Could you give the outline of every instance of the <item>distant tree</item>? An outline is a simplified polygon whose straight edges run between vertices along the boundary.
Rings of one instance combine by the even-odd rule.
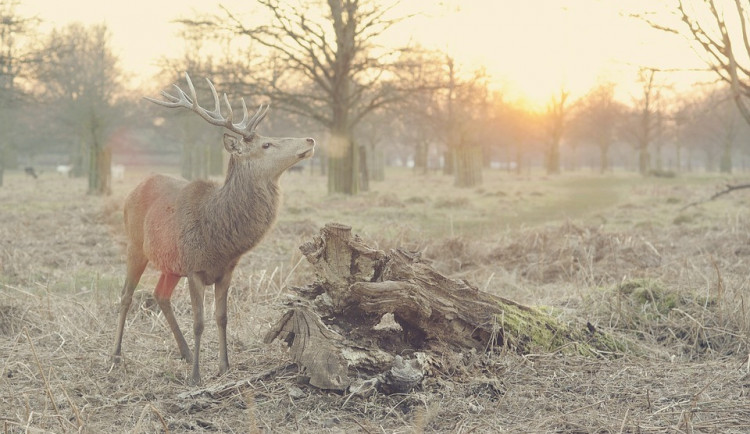
[[[408,98],[404,98],[389,107],[389,114],[392,120],[389,124],[389,130],[394,132],[397,140],[412,149],[414,157],[414,173],[426,174],[429,167],[429,157],[432,151],[439,152],[439,147],[447,147],[447,126],[448,120],[444,93],[448,90],[444,72],[445,58],[444,54],[437,52],[420,49],[402,53],[398,63],[398,72],[400,79],[413,89]]]
[[[678,112],[680,119],[687,116],[688,120],[680,122],[679,138],[686,141],[688,145],[704,154],[704,164],[707,171],[713,171],[718,170],[723,173],[731,173],[734,167],[733,156],[738,146],[746,142],[750,127],[744,121],[733,100],[732,90],[727,86],[712,89],[691,101],[690,105],[684,104]]]
[[[486,77],[483,71],[476,71],[465,77],[459,76],[456,64],[453,59],[449,57],[446,62],[448,81],[446,97],[445,122],[447,146],[448,151],[446,159],[447,172],[454,174],[454,186],[466,188],[476,186],[482,183],[483,154],[481,141],[489,110],[489,94]]]
[[[712,71],[716,73],[729,86],[733,100],[745,120],[750,124],[750,109],[747,104],[750,94],[750,3],[742,0],[704,0],[698,1],[676,0],[674,9],[678,22],[655,21],[645,14],[643,18],[655,28],[685,36]]]
[[[602,174],[610,169],[610,150],[617,138],[617,127],[625,111],[625,107],[615,99],[615,83],[603,83],[596,86],[581,99],[578,104],[571,122],[575,139],[594,144],[599,149],[599,169]]]
[[[544,159],[545,169],[547,174],[556,174],[560,172],[560,147],[568,120],[570,113],[568,105],[569,90],[561,88],[558,94],[550,98],[545,112],[542,119],[545,133],[545,144]]]
[[[17,137],[19,121],[18,117],[25,92],[18,84],[18,80],[29,76],[29,66],[35,62],[39,54],[31,44],[35,26],[39,20],[34,18],[20,16],[17,11],[20,0],[0,0],[0,132],[0,186],[3,186],[4,169],[10,164],[8,160],[14,148],[13,144]]]
[[[643,68],[639,72],[639,80],[641,84],[641,95],[633,98],[631,121],[624,127],[630,137],[638,155],[638,172],[646,176],[650,172],[652,167],[651,146],[658,134],[658,113],[660,109],[659,105],[661,96],[661,90],[656,81],[656,70]]]
[[[55,47],[47,61],[39,64],[37,68],[37,79],[41,86],[40,93],[49,106],[55,108],[54,115],[61,128],[71,128],[70,132],[77,138],[79,145],[73,152],[74,170],[81,174],[88,174],[88,193],[100,195],[111,193],[111,148],[108,142],[109,136],[120,121],[122,113],[115,104],[121,88],[122,73],[110,46],[110,35],[105,25],[86,26],[76,23],[52,31],[45,43],[45,47]]]

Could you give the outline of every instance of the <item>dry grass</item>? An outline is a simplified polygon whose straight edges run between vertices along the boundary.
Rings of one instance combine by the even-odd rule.
[[[11,171],[0,191],[0,418],[3,432],[503,432],[747,432],[750,428],[750,410],[746,404],[750,386],[750,300],[746,300],[750,254],[748,196],[742,192],[679,213],[680,206],[710,194],[727,180],[707,177],[643,179],[624,175],[603,178],[581,175],[548,179],[488,173],[484,187],[470,192],[452,189],[450,179],[393,171],[389,181],[356,198],[324,195],[324,179],[291,173],[284,178],[286,198],[282,217],[271,235],[240,262],[231,291],[228,338],[232,370],[218,378],[216,330],[208,320],[202,362],[205,385],[223,392],[201,393],[187,385],[189,366],[181,361],[169,329],[150,296],[157,274],[148,271],[130,312],[123,348],[124,364],[114,367],[109,361],[123,268],[120,204],[125,194],[144,174],[131,171],[109,199],[85,197],[85,182],[44,174],[36,181]],[[280,345],[263,345],[262,336],[277,316],[288,285],[305,284],[313,275],[296,248],[328,220],[346,223],[384,249],[401,246],[422,250],[441,271],[475,282],[481,288],[524,303],[546,305],[563,319],[579,318],[642,342],[649,354],[602,360],[547,354],[524,355],[437,354],[435,371],[418,390],[406,395],[355,397],[324,392],[296,383],[297,376]],[[181,285],[173,304],[183,330],[190,330],[190,305]]]

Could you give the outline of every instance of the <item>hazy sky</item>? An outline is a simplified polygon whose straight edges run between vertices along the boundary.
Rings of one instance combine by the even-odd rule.
[[[469,68],[484,65],[499,87],[503,87],[515,98],[522,98],[539,106],[564,85],[578,97],[601,79],[609,79],[622,84],[620,92],[634,92],[635,74],[639,65],[667,68],[687,68],[703,66],[680,38],[650,29],[644,24],[626,14],[664,1],[645,0],[476,0],[412,1],[401,2],[407,12],[424,12],[389,34],[389,39],[398,44],[414,39],[426,46],[443,49]],[[180,26],[172,23],[174,19],[193,16],[195,12],[217,11],[219,3],[240,14],[251,12],[254,6],[252,0],[201,1],[197,0],[134,0],[111,2],[100,0],[22,0],[21,11],[24,15],[37,15],[46,22],[41,31],[73,21],[79,21],[85,24],[106,23],[112,34],[112,45],[125,70],[135,76],[133,86],[139,86],[156,72],[155,62],[163,55],[179,55],[183,47],[176,34]],[[679,81],[691,80],[695,75],[683,74]]]

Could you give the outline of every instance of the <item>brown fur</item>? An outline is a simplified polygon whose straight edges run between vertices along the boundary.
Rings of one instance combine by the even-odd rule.
[[[215,285],[216,308],[215,315],[219,329],[220,373],[225,372],[229,366],[226,351],[226,297],[232,273],[240,257],[259,243],[275,221],[280,199],[278,179],[284,171],[300,160],[312,156],[314,139],[269,138],[256,135],[240,140],[225,133],[224,143],[231,156],[226,178],[223,185],[203,180],[189,182],[160,175],[153,175],[142,182],[125,200],[124,209],[126,234],[128,238],[127,257],[127,275],[122,294],[118,329],[113,356],[115,361],[119,361],[124,324],[134,291],[148,262],[162,273],[155,291],[155,297],[176,338],[182,357],[193,362],[193,383],[200,383],[199,361],[200,337],[203,330],[203,294],[205,285]],[[183,275],[188,278],[194,317],[195,352],[191,353],[174,317],[170,301],[173,289]]]

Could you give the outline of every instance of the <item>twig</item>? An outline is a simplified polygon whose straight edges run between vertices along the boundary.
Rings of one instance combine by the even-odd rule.
[[[69,395],[64,387],[61,387],[62,390],[68,402],[68,403],[73,410],[75,415],[78,429],[79,432],[81,432],[83,427],[83,424],[79,410],[75,404],[71,399]]]
[[[628,419],[629,413],[629,409],[627,409],[621,425],[619,432],[621,434],[624,432],[626,423]]]
[[[49,383],[44,373],[44,371],[40,362],[32,340],[28,332],[27,328],[24,327],[24,332],[30,344],[34,358],[35,360],[43,380],[45,386],[46,392],[50,400],[63,432],[67,431],[64,425],[62,420],[63,420],[55,401],[52,395]]]
[[[151,404],[149,404],[153,412],[156,414],[160,421],[163,427],[165,434],[169,434],[169,429],[167,424],[160,412]]]
[[[748,188],[750,188],[750,182],[749,184],[745,184],[731,185],[727,184],[727,188],[726,189],[716,193],[708,199],[700,200],[686,205],[679,210],[683,211],[688,208],[694,206],[707,202],[714,200],[719,197],[723,195],[731,192],[737,190]]]
[[[234,382],[217,385],[181,393],[178,396],[179,399],[192,399],[203,395],[207,395],[211,397],[219,397],[228,393],[226,392],[240,391],[245,388],[252,386],[252,383],[260,381],[267,378],[273,377],[280,372],[284,371],[294,364],[290,364],[288,365],[272,369],[265,372],[246,379]]]

